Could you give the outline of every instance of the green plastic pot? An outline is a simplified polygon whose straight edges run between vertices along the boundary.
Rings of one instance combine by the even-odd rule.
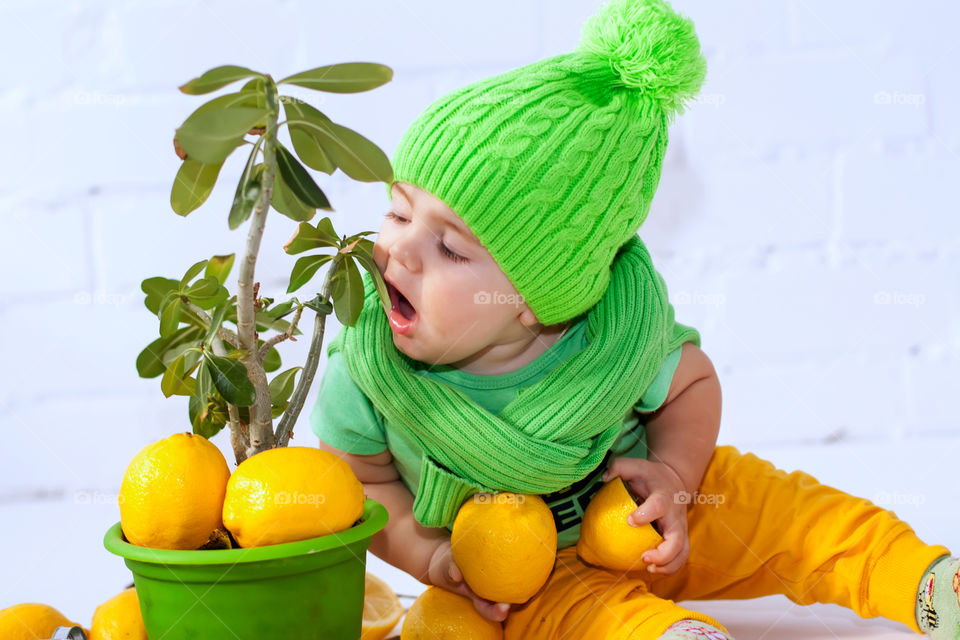
[[[358,524],[344,531],[300,541],[245,549],[201,550],[163,550],[132,545],[124,540],[120,522],[115,523],[105,534],[104,543],[107,550],[122,557],[132,573],[147,633],[152,639],[175,640],[200,639],[321,639],[354,640],[360,638],[364,592],[366,555],[372,536],[384,527],[388,519],[387,509],[373,499],[366,499],[363,514]]]

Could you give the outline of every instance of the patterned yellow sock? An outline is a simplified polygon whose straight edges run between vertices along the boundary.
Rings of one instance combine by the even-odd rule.
[[[916,617],[919,627],[934,640],[960,640],[960,558],[945,555],[939,558],[930,565],[921,580],[918,591],[916,607]]]
[[[660,636],[660,640],[733,640],[730,636],[720,629],[703,621],[695,620],[681,620],[670,626],[664,634]]]

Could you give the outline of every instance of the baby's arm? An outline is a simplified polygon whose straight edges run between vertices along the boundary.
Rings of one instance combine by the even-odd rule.
[[[720,425],[721,401],[720,383],[711,361],[701,349],[692,343],[683,343],[680,361],[674,374],[666,400],[658,410],[650,414],[645,424],[648,446],[648,459],[666,464],[678,474],[687,492],[693,493],[699,485],[716,443]]]
[[[673,573],[683,565],[689,554],[686,508],[701,480],[715,445],[719,429],[721,397],[719,381],[709,358],[693,343],[683,343],[681,358],[674,375],[664,404],[648,418],[645,425],[647,435],[648,459],[615,458],[603,476],[604,482],[619,475],[643,501],[627,520],[637,526],[656,521],[665,539],[656,549],[646,552],[640,560],[649,564],[648,570],[655,573]]]
[[[351,454],[337,449],[320,440],[320,448],[339,456],[347,462],[364,486],[365,495],[383,505],[389,513],[388,524],[373,536],[368,550],[376,556],[411,575],[424,584],[436,585],[472,598],[478,611],[489,619],[499,621],[507,617],[508,605],[494,603],[476,596],[465,583],[462,575],[452,558],[449,531],[442,527],[426,527],[417,522],[413,514],[414,497],[401,479],[389,449],[374,455]]]

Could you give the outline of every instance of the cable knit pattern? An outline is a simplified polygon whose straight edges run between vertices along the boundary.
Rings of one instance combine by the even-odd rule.
[[[676,322],[663,279],[655,269],[640,237],[632,236],[616,257],[608,286],[601,300],[588,311],[586,333],[588,344],[584,350],[559,365],[538,383],[523,390],[499,415],[492,415],[455,388],[415,373],[412,360],[394,347],[388,322],[369,274],[364,275],[365,304],[355,327],[345,327],[328,347],[328,354],[341,350],[352,379],[388,421],[407,432],[420,446],[425,454],[413,510],[418,521],[425,526],[445,526],[451,524],[462,501],[477,491],[506,491],[535,494],[554,492],[583,478],[600,463],[621,430],[623,416],[654,378],[668,353],[687,341],[701,344],[697,330]]]
[[[393,157],[395,180],[415,184],[441,199],[467,223],[543,324],[551,325],[578,316],[595,304],[608,286],[611,262],[618,249],[639,229],[648,214],[659,180],[668,137],[667,123],[698,90],[705,75],[705,63],[691,22],[673,12],[663,0],[610,0],[585,25],[580,48],[462,86],[435,101],[406,129]]]

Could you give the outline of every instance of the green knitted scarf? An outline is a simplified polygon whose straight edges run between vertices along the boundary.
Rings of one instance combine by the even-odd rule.
[[[663,279],[653,266],[648,251],[638,235],[631,237],[616,254],[608,287],[600,301],[587,312],[587,347],[552,370],[536,384],[521,390],[499,415],[492,414],[453,387],[415,373],[414,361],[394,347],[390,327],[369,273],[364,274],[365,305],[355,326],[344,328],[328,347],[328,355],[341,349],[350,375],[379,412],[396,428],[403,430],[422,448],[423,455],[419,485],[413,507],[414,516],[423,526],[449,526],[463,501],[480,490],[540,494],[557,491],[581,479],[597,467],[621,431],[623,417],[652,382],[667,355],[685,341],[701,344],[698,330],[676,322]]]

